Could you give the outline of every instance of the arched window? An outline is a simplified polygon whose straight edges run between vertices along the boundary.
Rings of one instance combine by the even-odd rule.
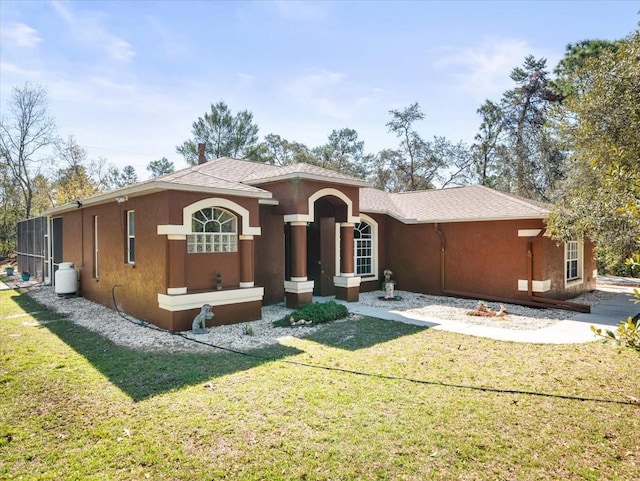
[[[204,208],[195,212],[192,216],[192,234],[187,236],[187,253],[233,252],[237,252],[237,217],[230,212],[223,209],[210,207],[212,208]]]
[[[354,225],[354,250],[355,274],[359,276],[374,275],[373,248],[373,234],[371,225],[363,221]]]

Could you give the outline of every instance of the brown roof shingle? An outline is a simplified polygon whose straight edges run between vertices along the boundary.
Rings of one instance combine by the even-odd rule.
[[[406,223],[457,222],[535,218],[545,218],[549,213],[549,208],[539,203],[481,186],[467,186],[454,188],[400,193],[388,193],[374,189],[360,189],[360,211],[386,213]]]

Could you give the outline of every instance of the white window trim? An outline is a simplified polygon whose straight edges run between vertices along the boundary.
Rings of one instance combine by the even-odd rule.
[[[372,244],[372,269],[373,275],[361,276],[364,282],[369,281],[375,281],[379,279],[379,261],[378,257],[379,251],[379,227],[377,222],[372,218],[366,214],[360,213],[361,220],[367,223],[371,226]]]
[[[378,256],[379,248],[378,233],[379,231],[377,222],[372,218],[366,214],[360,213],[359,216],[360,220],[355,223],[362,221],[367,223],[371,226],[372,244],[372,275],[361,276],[362,282],[375,281],[379,279],[378,269],[379,263]],[[340,272],[340,250],[341,240],[339,223],[336,223],[335,241],[336,251],[335,260],[336,258],[335,270],[336,274]],[[356,267],[355,260],[355,248],[354,251],[354,276]]]
[[[565,242],[564,247],[564,255],[563,274],[565,281],[565,288],[566,288],[582,284],[584,281],[584,244],[582,240],[578,239],[573,241]],[[569,242],[577,242],[577,271],[578,277],[573,279],[567,279],[567,268],[569,248]]]
[[[242,225],[241,232],[244,235],[261,235],[261,227],[252,227],[249,225],[250,219],[249,211],[237,203],[227,199],[214,197],[200,200],[183,208],[183,225],[157,225],[157,235],[187,235],[192,233],[191,220],[192,215],[197,211],[209,207],[219,207],[231,211],[241,218]]]
[[[127,264],[135,265],[135,210],[128,210],[127,213]],[[134,244],[133,258],[132,259],[131,245],[131,241],[133,238]],[[131,219],[133,215],[133,235],[131,229]]]
[[[232,217],[235,228],[235,231],[226,232],[222,231],[218,232],[194,232],[192,227],[192,232],[187,235],[187,254],[194,254],[203,253],[207,254],[230,253],[238,252],[238,243],[239,239],[238,226],[238,216],[232,211],[217,206],[215,207],[204,207],[192,214],[192,218],[198,212],[205,209],[217,210],[225,213]],[[208,238],[203,244],[213,246],[213,250],[209,251],[197,251],[198,241],[198,237]],[[215,245],[221,246],[222,250],[215,250]],[[194,250],[189,250],[193,246]],[[225,224],[230,221],[224,221]]]
[[[94,259],[93,257],[94,264],[93,269],[93,275],[94,279],[99,279],[99,273],[98,264],[99,260],[98,225],[98,217],[97,215],[93,217],[94,240],[93,238]]]

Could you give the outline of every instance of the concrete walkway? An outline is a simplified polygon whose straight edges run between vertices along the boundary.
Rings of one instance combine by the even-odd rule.
[[[614,330],[622,321],[640,314],[640,305],[632,302],[635,298],[631,292],[621,292],[612,298],[593,307],[590,314],[577,314],[570,319],[560,321],[551,326],[535,330],[523,330],[509,329],[420,316],[398,310],[391,310],[366,306],[359,303],[348,303],[338,300],[336,301],[347,305],[350,311],[357,314],[416,325],[425,326],[435,329],[504,341],[543,344],[568,344],[589,342],[597,339],[591,329],[592,324],[600,328]],[[328,300],[336,300],[332,297],[314,297],[314,301],[321,302]]]

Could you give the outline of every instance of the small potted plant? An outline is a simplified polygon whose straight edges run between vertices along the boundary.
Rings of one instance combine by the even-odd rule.
[[[28,270],[24,270],[22,273],[22,280],[25,281],[29,281],[31,276],[30,272]]]
[[[222,277],[221,273],[218,273],[216,277],[216,289],[218,290],[222,290]]]
[[[5,268],[6,272],[6,275],[9,276],[13,276],[14,274],[14,267],[10,266],[9,266]]]

